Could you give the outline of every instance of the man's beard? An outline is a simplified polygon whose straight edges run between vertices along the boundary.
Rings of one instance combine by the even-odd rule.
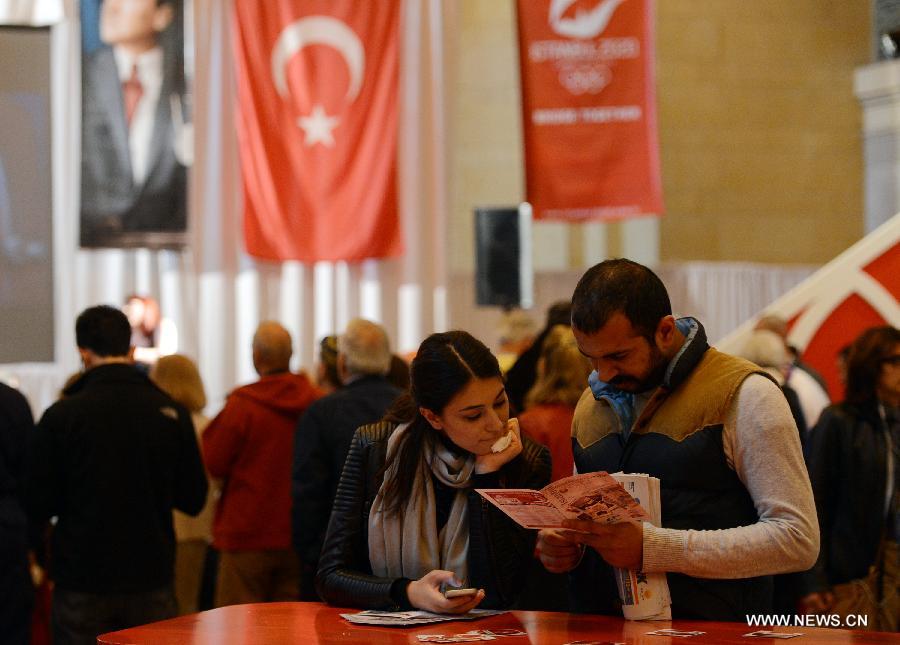
[[[648,342],[650,349],[650,368],[647,375],[643,378],[638,378],[630,376],[618,375],[610,380],[610,384],[624,391],[635,394],[643,393],[657,388],[663,381],[666,372],[668,368],[668,362],[665,358],[653,339],[649,339]]]

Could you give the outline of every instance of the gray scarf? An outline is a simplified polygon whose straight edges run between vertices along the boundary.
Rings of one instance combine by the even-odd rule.
[[[394,578],[403,577],[416,580],[435,569],[454,571],[458,580],[465,582],[468,577],[467,558],[469,539],[466,489],[474,469],[475,455],[456,456],[441,443],[426,440],[413,485],[411,497],[398,513],[387,515],[384,511],[384,481],[372,505],[369,519],[369,557],[373,573],[378,576]],[[441,482],[457,490],[447,522],[438,534],[436,523],[436,504],[432,474]],[[404,424],[395,429],[388,441],[387,460],[391,464],[384,474],[385,481],[396,476],[397,464],[395,457],[402,437],[410,424]]]

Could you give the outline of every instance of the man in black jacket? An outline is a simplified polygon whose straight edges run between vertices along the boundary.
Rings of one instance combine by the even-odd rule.
[[[314,587],[314,580],[337,486],[355,430],[361,426],[378,421],[402,392],[386,380],[392,358],[387,334],[381,326],[366,320],[357,319],[350,321],[345,332],[338,339],[337,371],[344,387],[314,403],[301,418],[295,435],[292,491],[293,503],[292,514],[294,543],[301,561],[300,595],[303,600],[318,600]]]
[[[99,306],[86,309],[76,321],[76,341],[86,372],[44,413],[35,433],[26,476],[26,501],[33,520],[44,522],[55,515],[58,519],[52,535],[52,575],[55,581],[52,611],[54,643],[94,643],[98,634],[171,617],[177,612],[172,588],[175,544],[172,520],[173,508],[195,516],[205,503],[207,483],[190,417],[186,410],[151,383],[132,363],[131,330],[125,314],[111,307]]]
[[[4,643],[16,644],[28,642],[31,604],[33,593],[28,563],[28,527],[21,501],[21,490],[25,449],[28,436],[34,428],[31,410],[24,396],[13,388],[0,383],[0,632]]]

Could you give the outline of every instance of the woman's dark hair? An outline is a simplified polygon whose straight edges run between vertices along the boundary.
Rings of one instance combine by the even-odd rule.
[[[385,509],[388,514],[396,514],[410,496],[426,438],[435,431],[418,409],[424,408],[440,415],[452,398],[474,379],[503,378],[497,359],[484,344],[465,331],[450,331],[430,335],[422,342],[410,367],[410,391],[401,396],[385,417],[389,422],[410,424],[402,439],[393,459],[398,461],[395,477],[385,482],[384,499]],[[384,472],[390,467],[392,461],[385,464]]]
[[[410,388],[410,366],[404,359],[396,354],[392,354],[390,369],[386,378],[390,383],[401,390],[405,391]]]
[[[890,325],[867,329],[851,344],[847,361],[847,373],[846,402],[858,404],[872,403],[878,397],[876,392],[880,378],[883,361],[893,356],[896,348],[900,343],[900,330]]]
[[[324,369],[324,376],[326,381],[336,389],[340,388],[342,383],[337,370],[337,356],[338,352],[337,343],[337,336],[333,335],[329,335],[322,338],[320,342],[320,351],[319,355],[320,361]]]

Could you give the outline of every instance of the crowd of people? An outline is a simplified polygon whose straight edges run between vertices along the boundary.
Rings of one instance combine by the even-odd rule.
[[[28,643],[36,572],[44,567],[52,580],[51,630],[54,643],[94,643],[98,634],[216,606],[268,601],[323,600],[337,606],[461,613],[477,607],[545,609],[620,614],[612,566],[667,574],[673,617],[733,621],[772,611],[869,614],[869,628],[896,632],[900,611],[897,543],[900,525],[900,331],[890,325],[867,330],[846,351],[846,400],[822,407],[816,376],[786,345],[786,327],[764,318],[739,359],[710,347],[700,320],[674,317],[665,287],[650,268],[622,259],[605,261],[585,272],[569,300],[551,306],[546,326],[505,374],[489,347],[463,330],[427,336],[409,364],[393,354],[384,328],[361,318],[321,343],[317,376],[291,372],[292,340],[288,330],[273,320],[258,325],[251,349],[258,381],[234,389],[211,421],[198,367],[184,355],[163,356],[148,370],[134,368],[132,327],[123,312],[107,305],[88,308],[76,320],[76,342],[84,367],[35,424],[22,394],[0,385],[0,631],[10,643]],[[662,525],[565,520],[565,529],[526,530],[480,498],[475,488],[539,488],[569,475],[596,471],[648,473],[661,481]],[[470,587],[473,592],[448,598],[447,587]]]

